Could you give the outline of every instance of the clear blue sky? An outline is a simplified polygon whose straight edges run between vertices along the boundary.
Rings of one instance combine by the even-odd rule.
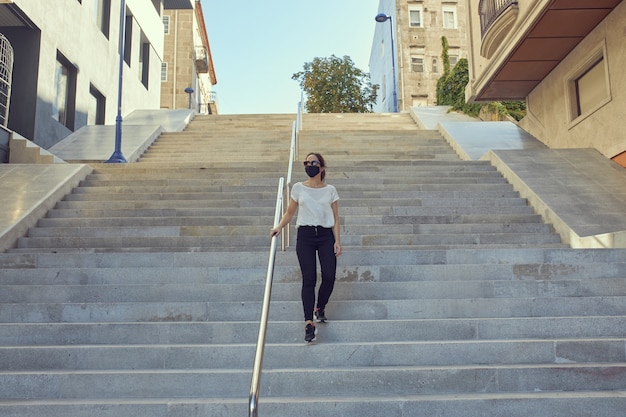
[[[218,82],[214,87],[218,97],[220,114],[248,114],[295,113],[300,96],[299,82],[291,79],[291,75],[302,70],[304,63],[312,61],[316,57],[343,56],[348,55],[359,69],[369,72],[369,57],[376,23],[374,18],[378,11],[379,0],[319,0],[313,1],[275,0],[268,2],[253,0],[201,0],[216,74]]]

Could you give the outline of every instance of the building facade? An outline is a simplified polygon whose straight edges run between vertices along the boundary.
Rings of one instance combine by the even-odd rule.
[[[81,127],[90,124],[114,124],[117,113],[120,58],[121,0],[0,0],[0,31],[10,42],[14,51],[14,64],[8,127],[46,150]],[[125,26],[122,87],[122,114],[126,115],[135,109],[159,109],[160,87],[160,74],[163,50],[162,0],[125,0]]]
[[[161,81],[161,108],[170,109],[184,109],[191,108],[202,114],[218,114],[217,97],[212,88],[217,82],[201,4],[199,0],[183,2],[171,2],[166,1],[163,16],[164,36],[164,59],[162,64]]]
[[[404,111],[414,106],[427,106],[436,105],[436,88],[437,82],[444,72],[442,57],[442,37],[446,36],[449,46],[448,53],[452,67],[460,58],[466,58],[468,49],[466,6],[465,0],[380,0],[378,12],[392,17],[384,22],[377,22],[371,51],[369,65],[371,82],[380,86],[378,100],[374,111],[381,112]],[[395,68],[395,87],[394,84],[394,66]]]
[[[470,35],[469,83],[466,89],[466,99],[471,102],[503,100],[526,100],[528,114],[519,125],[551,148],[595,148],[604,155],[626,167],[626,137],[623,133],[626,110],[626,50],[624,44],[626,29],[626,3],[621,0],[533,0],[521,2],[510,0],[467,0]]]

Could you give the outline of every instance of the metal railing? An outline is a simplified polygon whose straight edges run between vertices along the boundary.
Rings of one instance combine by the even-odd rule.
[[[258,401],[266,334],[269,312],[277,243],[277,236],[272,236],[271,241],[270,250],[259,328],[249,398],[249,417],[258,417]],[[287,208],[285,202],[289,203],[293,165],[294,161],[298,159],[298,153],[299,145],[298,141],[302,123],[302,99],[298,105],[298,112],[295,120],[292,125],[292,135],[290,149],[289,161],[287,173],[287,183],[282,176],[279,181],[273,227],[276,227]],[[290,227],[286,224],[284,233],[281,233],[281,248],[283,252],[289,246],[290,240]]]
[[[284,199],[285,203],[284,208],[284,213],[287,209],[287,207],[290,202],[290,196],[292,181],[293,164],[299,157],[299,133],[302,129],[302,114],[303,102],[302,99],[298,104],[298,110],[295,121],[292,128],[292,135],[288,168],[287,173],[287,178],[285,186]],[[285,228],[286,229],[282,235],[282,251],[284,251],[290,246],[291,238],[291,230],[288,224]]]
[[[254,417],[258,417],[258,401],[263,357],[264,353],[266,333],[268,320],[273,277],[277,242],[277,236],[273,236],[271,239],[270,251],[264,292],[258,336],[253,370],[249,398],[249,416]],[[282,176],[279,181],[273,227],[277,226],[280,220],[282,211],[283,201],[284,178]]]
[[[481,0],[479,4],[479,11],[481,26],[481,36],[484,36],[493,23],[510,7],[518,4],[518,0]]]

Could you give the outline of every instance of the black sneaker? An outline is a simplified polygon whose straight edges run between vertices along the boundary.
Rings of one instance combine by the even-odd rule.
[[[314,312],[315,318],[318,323],[325,323],[327,320],[324,309],[320,309]]]
[[[305,327],[305,341],[306,343],[310,343],[316,340],[317,329],[316,328],[314,324],[308,323]]]

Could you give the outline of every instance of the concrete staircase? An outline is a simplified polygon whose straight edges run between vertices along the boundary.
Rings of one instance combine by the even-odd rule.
[[[417,130],[409,115],[370,115],[304,115],[300,160],[309,151],[321,151],[328,163],[328,182],[339,188],[344,254],[340,259],[338,281],[316,344],[304,346],[297,260],[293,249],[278,254],[260,399],[260,416],[621,416],[626,408],[626,250],[573,250],[565,246],[490,165],[483,162],[461,162],[437,133]],[[0,259],[0,416],[172,416],[246,416],[251,373],[278,175],[285,175],[292,117],[262,115],[195,118],[185,133],[164,135],[136,164],[95,166],[94,173]],[[298,163],[296,180],[305,179]]]

